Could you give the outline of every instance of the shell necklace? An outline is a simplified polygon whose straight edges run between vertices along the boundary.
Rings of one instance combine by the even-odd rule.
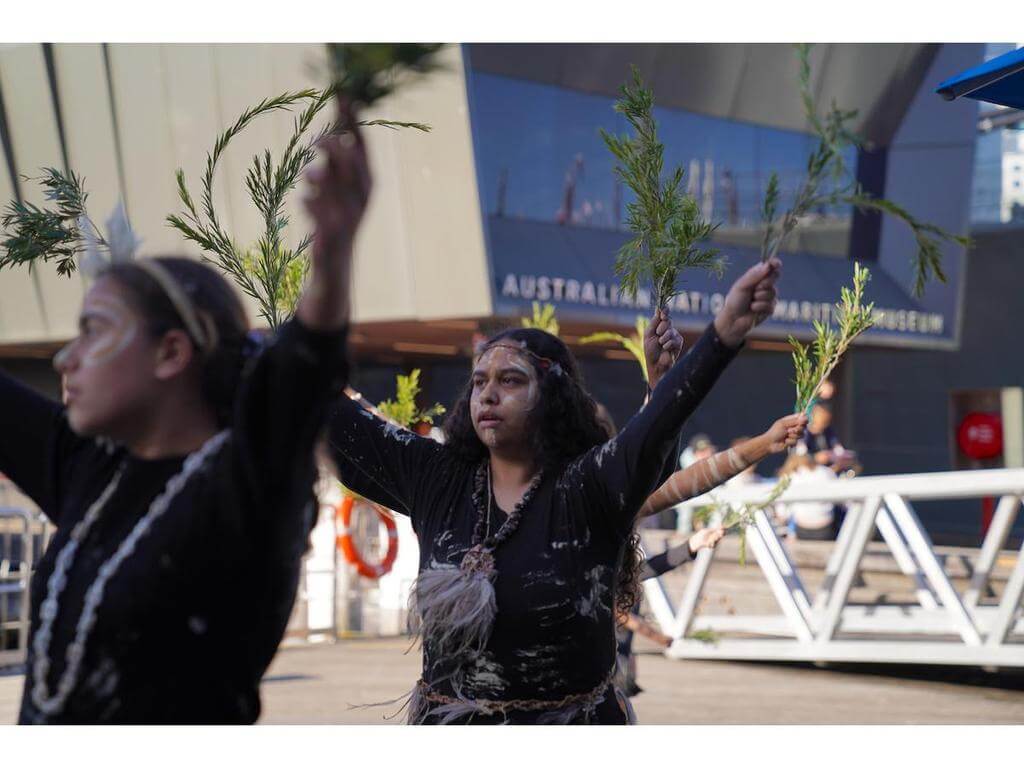
[[[51,665],[48,653],[54,622],[58,613],[58,599],[67,584],[67,577],[78,548],[117,489],[125,468],[123,461],[108,485],[71,531],[68,542],[58,554],[53,571],[47,582],[47,595],[40,608],[40,624],[33,641],[34,654],[32,702],[45,715],[53,715],[62,711],[68,698],[77,684],[86,647],[107,584],[120,566],[134,551],[137,543],[150,529],[154,522],[166,512],[171,502],[205,461],[223,445],[229,436],[229,430],[223,430],[207,440],[198,450],[186,457],[181,470],[167,482],[163,490],[151,503],[146,513],[136,524],[108,560],[104,562],[86,593],[82,612],[76,626],[75,635],[66,652],[66,666],[58,682],[56,692],[51,695],[47,685],[47,678]]]

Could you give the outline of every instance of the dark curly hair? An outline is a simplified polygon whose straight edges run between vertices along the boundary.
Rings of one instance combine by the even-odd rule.
[[[501,332],[490,338],[480,349],[501,342],[510,342],[516,345],[524,344],[540,385],[539,407],[532,416],[530,433],[534,452],[541,467],[550,472],[558,473],[577,457],[614,436],[599,419],[597,403],[585,389],[577,361],[563,341],[542,330],[530,328],[516,328]],[[488,458],[488,450],[475,432],[470,411],[472,384],[471,379],[463,389],[444,424],[447,446],[468,462],[476,463]],[[638,547],[639,540],[634,531],[619,558],[616,577],[615,608],[618,614],[626,613],[639,599],[639,583],[637,577],[641,559]],[[561,370],[561,375],[550,375],[556,364]]]

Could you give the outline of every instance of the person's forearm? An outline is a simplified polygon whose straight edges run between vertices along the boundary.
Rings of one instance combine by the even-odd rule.
[[[642,564],[638,573],[638,579],[642,581],[657,577],[694,559],[695,555],[688,539],[685,543],[671,548],[660,554],[647,559]]]
[[[324,259],[324,263],[313,262],[310,278],[296,311],[296,317],[307,328],[320,331],[340,329],[348,322],[349,313],[350,273],[351,255],[347,254],[329,259]]]
[[[654,642],[665,647],[669,647],[672,643],[672,639],[666,635],[660,632],[641,619],[637,617],[630,615],[625,622],[625,627],[629,630]]]
[[[649,497],[640,512],[640,516],[650,516],[690,499],[701,495],[729,480],[760,461],[769,453],[769,438],[765,435],[760,435],[737,446],[700,461],[683,470],[673,473],[666,482]]]

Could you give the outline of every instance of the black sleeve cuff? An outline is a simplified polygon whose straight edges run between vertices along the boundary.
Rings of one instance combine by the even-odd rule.
[[[287,350],[286,354],[295,358],[301,363],[314,367],[322,367],[332,375],[347,371],[347,340],[349,329],[347,324],[339,329],[323,331],[308,328],[297,319],[293,318],[281,326],[275,340],[275,346],[283,350]]]

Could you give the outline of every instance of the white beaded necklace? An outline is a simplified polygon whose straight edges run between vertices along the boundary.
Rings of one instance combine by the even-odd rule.
[[[58,599],[67,583],[67,575],[79,546],[116,490],[124,470],[123,462],[108,485],[87,511],[86,515],[73,528],[67,543],[57,556],[53,572],[47,581],[47,595],[40,608],[40,624],[33,641],[35,659],[33,668],[35,681],[32,691],[32,702],[43,714],[52,715],[62,711],[67,699],[77,684],[87,641],[96,621],[96,613],[102,601],[106,585],[122,563],[134,552],[138,540],[148,532],[154,522],[165,513],[171,502],[201,465],[224,444],[230,434],[228,429],[216,434],[186,458],[180,471],[168,481],[164,489],[151,503],[146,513],[136,524],[109,559],[101,566],[95,579],[86,592],[82,613],[76,626],[75,637],[66,650],[66,666],[58,682],[56,693],[51,696],[46,682],[50,667],[48,650],[52,637],[52,628],[58,612]]]

